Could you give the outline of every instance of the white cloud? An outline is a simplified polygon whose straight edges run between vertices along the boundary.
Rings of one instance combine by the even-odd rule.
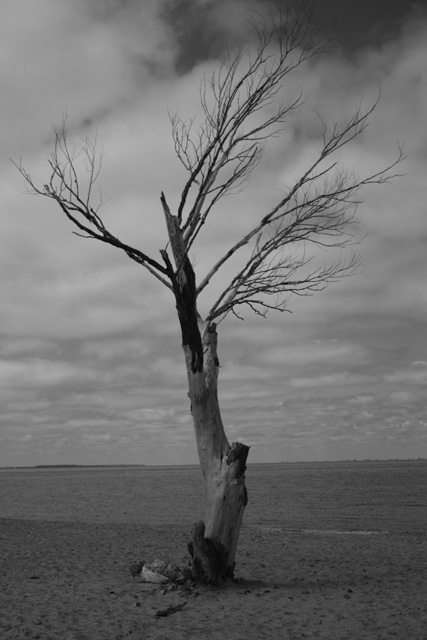
[[[34,387],[58,385],[75,381],[93,381],[98,379],[98,374],[94,371],[69,365],[71,364],[37,359],[33,359],[22,362],[17,362],[4,360],[0,360],[0,385],[14,387]]]
[[[388,398],[391,402],[395,402],[403,404],[410,404],[417,401],[417,397],[412,393],[408,391],[395,391],[388,396]]]
[[[427,384],[427,365],[423,362],[414,362],[410,368],[398,370],[384,376],[385,381],[389,383],[398,383],[420,385]]]
[[[49,121],[57,121],[63,109],[68,109],[76,122],[104,116],[114,109],[122,108],[134,98],[139,83],[149,84],[151,78],[146,63],[155,60],[157,65],[170,65],[171,51],[157,14],[158,7],[154,1],[145,2],[143,7],[134,5],[100,19],[87,3],[80,0],[40,0],[36,4],[30,0],[21,0],[19,8],[13,0],[6,0],[2,7],[1,42],[1,68],[4,118],[21,123],[18,140],[12,137],[13,129],[4,130],[7,154],[19,155],[25,150],[32,149],[48,131]]]
[[[334,339],[326,341],[314,340],[296,345],[295,344],[271,347],[270,349],[265,349],[257,355],[257,359],[264,364],[276,366],[279,365],[304,365],[318,363],[322,364],[333,363],[338,366],[339,364],[350,362],[353,364],[358,364],[364,362],[368,359],[368,354],[366,350],[363,346],[358,344],[346,343]]]
[[[375,401],[375,396],[372,394],[367,394],[365,395],[360,395],[348,398],[347,402],[350,404],[361,405],[371,404],[371,403]]]
[[[81,456],[79,435],[91,440],[95,456],[97,442],[122,459],[160,459],[164,448],[185,442],[194,457],[186,380],[175,307],[170,293],[123,254],[71,235],[72,228],[51,203],[21,195],[22,182],[6,157],[21,157],[42,183],[46,178],[46,160],[52,140],[49,119],[57,123],[63,107],[69,111],[70,139],[82,124],[95,131],[106,152],[102,174],[105,220],[116,234],[157,257],[166,244],[159,192],[163,189],[175,210],[186,175],[175,157],[166,110],[178,107],[183,117],[199,113],[197,81],[216,66],[215,61],[201,62],[182,76],[173,72],[178,36],[162,21],[158,1],[117,3],[47,0],[6,1],[3,5],[0,43],[2,172],[0,190],[0,251],[1,283],[0,386],[2,433],[12,438],[1,450],[7,456],[15,436],[20,455],[47,455],[53,442],[63,456]],[[286,459],[286,447],[291,440],[291,456],[327,456],[329,450],[346,457],[349,451],[381,451],[380,431],[390,423],[397,453],[413,451],[400,435],[403,423],[405,438],[419,438],[424,407],[421,397],[404,389],[425,386],[425,338],[426,288],[425,217],[427,152],[424,131],[427,100],[425,67],[427,26],[421,18],[403,31],[398,39],[347,58],[336,53],[324,56],[288,82],[289,93],[306,90],[306,106],[294,115],[302,119],[297,129],[291,121],[282,138],[275,139],[245,193],[224,200],[206,227],[205,240],[192,252],[200,273],[280,197],[286,181],[301,171],[320,139],[313,105],[331,122],[349,116],[361,97],[368,106],[376,94],[378,78],[382,84],[382,99],[370,127],[357,144],[342,150],[341,159],[358,170],[371,171],[393,161],[396,137],[405,142],[408,159],[401,170],[408,175],[385,187],[368,189],[359,215],[370,235],[361,246],[364,268],[360,275],[313,297],[291,300],[292,315],[270,314],[266,321],[250,317],[243,323],[229,318],[219,326],[220,392],[227,427],[258,445],[267,459]],[[204,3],[233,34],[242,28],[241,11],[247,2]],[[236,267],[237,261],[213,281],[201,307],[203,313]],[[327,404],[308,395],[332,395]],[[277,405],[290,397],[296,404]]]
[[[337,387],[351,385],[356,385],[362,383],[367,384],[373,380],[368,376],[363,376],[349,373],[349,372],[344,371],[337,373],[309,378],[292,378],[289,382],[290,386],[296,388],[304,388],[329,387]]]
[[[42,353],[51,355],[58,350],[58,346],[53,341],[40,339],[20,337],[19,339],[9,337],[6,341],[5,337],[0,342],[0,357],[5,358],[29,354],[40,354]]]

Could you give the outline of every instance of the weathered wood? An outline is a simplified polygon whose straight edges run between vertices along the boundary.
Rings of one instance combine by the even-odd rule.
[[[234,576],[235,557],[244,509],[247,503],[247,493],[244,481],[244,475],[249,447],[240,443],[229,444],[223,425],[218,399],[218,383],[219,361],[217,350],[217,332],[215,323],[203,323],[197,311],[197,291],[195,273],[186,253],[185,241],[177,217],[172,215],[163,193],[162,201],[175,268],[173,267],[166,250],[161,252],[173,287],[181,330],[189,387],[189,395],[199,457],[206,485],[206,505],[205,522],[199,522],[194,528],[192,541],[189,546],[193,577],[200,582],[217,583]]]
[[[194,524],[192,535],[192,541],[187,545],[192,559],[192,574],[194,579],[203,583],[218,583],[221,579],[232,578],[234,574],[234,565],[233,571],[229,571],[228,566],[228,562],[229,554],[226,548],[218,541],[209,539],[205,537],[205,525],[203,521]]]
[[[248,501],[247,491],[245,486],[244,475],[249,447],[241,443],[233,443],[216,472],[205,476],[206,484],[206,523],[200,522],[193,527],[192,540],[189,544],[192,572],[196,580],[205,583],[218,583],[234,576],[236,550],[245,507]]]

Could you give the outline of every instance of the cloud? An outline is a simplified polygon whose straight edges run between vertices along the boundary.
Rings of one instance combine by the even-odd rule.
[[[392,373],[384,375],[386,382],[420,385],[427,384],[427,364],[423,361],[412,363],[410,367],[406,369],[397,370]]]
[[[86,369],[74,367],[66,363],[49,361],[49,360],[32,359],[24,362],[17,362],[4,360],[0,360],[0,385],[13,387],[17,385],[24,387],[59,385],[69,382],[76,381],[92,381],[97,378],[97,374],[93,371]]]
[[[53,144],[49,121],[60,122],[62,109],[68,109],[71,144],[81,127],[97,136],[106,153],[101,175],[104,219],[112,232],[158,259],[167,242],[159,196],[162,189],[175,212],[187,174],[175,156],[166,109],[178,109],[183,118],[201,114],[197,81],[217,68],[216,57],[224,44],[215,37],[223,26],[233,44],[245,25],[247,2],[145,2],[40,0],[18,3],[7,0],[2,9],[0,70],[2,82],[0,263],[2,310],[0,343],[1,461],[50,459],[52,450],[61,460],[164,461],[179,446],[179,461],[196,462],[180,334],[172,294],[123,253],[71,235],[72,228],[52,203],[22,195],[22,181],[7,157],[20,158],[42,184],[48,177],[47,157]],[[200,280],[218,258],[277,202],[320,144],[318,111],[331,125],[351,115],[362,97],[366,107],[377,97],[377,80],[382,82],[382,97],[368,130],[353,145],[343,148],[338,159],[359,172],[374,171],[394,161],[397,139],[404,141],[408,161],[397,171],[407,174],[382,187],[366,189],[358,215],[369,235],[360,247],[364,267],[360,274],[311,297],[290,299],[291,314],[269,314],[267,320],[247,315],[244,323],[230,317],[219,325],[220,393],[227,433],[253,443],[251,454],[265,460],[412,455],[425,451],[422,390],[425,384],[426,241],[424,208],[427,159],[424,116],[427,104],[425,65],[427,24],[423,14],[413,19],[393,38],[349,52],[341,49],[309,63],[286,82],[286,99],[304,89],[305,105],[292,116],[284,133],[273,140],[245,192],[223,200],[206,226],[205,239],[191,250]],[[242,262],[237,259],[213,280],[200,303],[202,315]],[[197,27],[209,18],[210,38],[193,37]],[[86,442],[91,456],[80,445]]]
[[[408,391],[395,391],[388,396],[389,401],[394,403],[405,404],[410,404],[418,400],[416,396],[412,393]]]
[[[319,376],[311,378],[292,378],[289,383],[291,387],[298,388],[334,387],[340,386],[355,385],[362,383],[368,384],[373,378],[369,376],[364,376],[356,375],[345,371],[343,372],[339,372],[329,375]]]
[[[13,357],[30,354],[36,354],[40,355],[41,353],[53,355],[58,350],[58,346],[53,341],[40,339],[20,337],[19,339],[9,337],[6,341],[4,337],[0,342],[0,357],[4,358]]]
[[[348,398],[347,402],[350,404],[361,405],[365,405],[370,404],[375,401],[375,395],[373,394],[364,394],[366,395],[361,395],[350,397]]]
[[[256,447],[252,455],[261,455],[262,447],[268,442],[275,451],[274,461],[302,459],[301,452],[309,451],[314,459],[336,459],[368,457],[417,457],[424,442],[425,429],[423,416],[426,408],[425,400],[420,397],[411,397],[408,404],[403,396],[391,403],[389,395],[369,396],[369,411],[365,409],[367,397],[362,397],[363,403],[355,402],[355,396],[345,395],[337,399],[324,395],[306,397],[303,402],[297,399],[286,400],[274,406],[252,407],[250,415],[245,415],[243,410],[237,408],[224,414],[233,438],[242,437],[252,441]],[[264,430],[258,429],[261,423]]]
[[[278,346],[263,350],[258,357],[261,362],[268,365],[278,365],[282,364],[293,365],[322,364],[333,363],[336,365],[350,361],[357,364],[364,362],[368,359],[368,354],[362,345],[347,343],[334,339],[329,341],[312,340],[302,344]]]
[[[150,64],[158,68],[167,67],[174,56],[158,15],[156,2],[148,1],[142,6],[136,2],[118,4],[115,11],[101,11],[105,6],[103,2],[87,3],[80,0],[71,3],[65,0],[41,0],[36,5],[30,0],[22,0],[18,13],[14,0],[7,0],[3,5],[1,35],[2,48],[3,114],[8,120],[21,122],[18,140],[10,137],[12,130],[3,131],[6,141],[6,152],[20,155],[24,151],[35,150],[40,138],[49,131],[49,119],[56,122],[63,109],[71,109],[75,121],[88,122],[104,117],[122,108],[134,98],[138,86],[150,83]]]

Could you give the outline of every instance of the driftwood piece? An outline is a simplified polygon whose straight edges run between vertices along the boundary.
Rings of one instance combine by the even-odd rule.
[[[143,566],[142,569],[141,574],[141,578],[144,582],[159,583],[169,582],[169,578],[163,575],[156,572],[150,570],[145,567],[147,566]]]

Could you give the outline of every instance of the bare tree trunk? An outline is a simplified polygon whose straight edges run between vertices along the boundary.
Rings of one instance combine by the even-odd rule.
[[[195,525],[190,546],[193,575],[201,582],[218,582],[233,576],[235,555],[247,494],[243,478],[249,447],[240,443],[229,443],[225,434],[219,409],[217,389],[218,368],[216,320],[245,308],[264,316],[269,309],[285,310],[289,296],[321,290],[327,284],[355,272],[359,259],[353,255],[347,263],[337,260],[326,266],[310,265],[317,248],[342,248],[354,242],[353,225],[359,190],[363,186],[385,183],[397,175],[391,170],[405,158],[400,146],[397,159],[386,168],[360,178],[343,169],[329,157],[364,133],[376,103],[365,112],[358,108],[342,125],[321,123],[319,152],[297,178],[285,188],[272,209],[260,210],[258,221],[222,255],[217,256],[199,286],[188,255],[213,208],[221,198],[239,191],[261,159],[265,142],[282,132],[288,117],[301,103],[301,96],[282,103],[279,89],[290,73],[315,55],[329,49],[328,43],[317,38],[307,2],[303,0],[294,7],[271,12],[271,21],[252,20],[257,44],[254,50],[252,37],[228,54],[218,71],[203,79],[199,89],[204,120],[197,126],[192,118],[187,123],[176,114],[171,117],[174,146],[179,159],[189,174],[182,192],[176,215],[172,214],[163,192],[160,199],[164,212],[169,243],[160,252],[164,265],[137,248],[122,242],[108,230],[99,212],[102,202],[92,205],[92,194],[100,171],[102,156],[97,154],[95,141],[82,134],[80,149],[69,146],[65,124],[55,132],[55,145],[49,160],[50,176],[47,183],[38,188],[21,163],[15,165],[26,180],[30,193],[53,199],[78,230],[77,235],[98,240],[120,249],[138,264],[145,268],[174,294],[181,330],[189,384],[189,393],[200,461],[205,480],[207,501],[205,521]],[[236,254],[251,243],[253,250],[211,306],[202,323],[198,314],[197,298],[223,266]],[[86,171],[84,181],[78,179],[81,168]],[[306,250],[311,246],[315,249],[313,254]],[[298,250],[288,250],[293,244]]]
[[[219,362],[217,354],[217,337],[216,328],[213,323],[203,334],[203,344],[204,366],[200,371],[193,371],[191,366],[192,358],[189,348],[184,345],[189,383],[189,393],[198,449],[199,457],[205,479],[206,493],[206,505],[205,520],[195,524],[189,548],[192,559],[192,574],[199,582],[217,583],[234,576],[235,557],[244,509],[247,503],[247,494],[244,478],[249,447],[240,443],[234,443],[230,446],[224,431],[218,403],[217,385]]]
[[[180,325],[189,385],[189,394],[199,457],[205,481],[206,493],[206,505],[205,522],[197,522],[193,530],[193,539],[188,545],[192,560],[192,572],[195,579],[205,583],[217,583],[234,576],[235,557],[244,509],[247,503],[247,493],[244,481],[244,475],[249,447],[240,443],[230,445],[225,434],[219,407],[217,390],[219,361],[217,353],[217,335],[215,322],[204,325],[197,311],[197,296],[194,270],[186,253],[184,239],[176,217],[171,214],[163,193],[161,199],[168,229],[168,233],[176,267],[175,272],[166,251],[161,251],[173,288]]]

